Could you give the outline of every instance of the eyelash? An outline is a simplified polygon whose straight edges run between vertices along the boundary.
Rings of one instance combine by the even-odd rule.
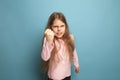
[[[57,28],[59,26],[54,26],[54,28]]]

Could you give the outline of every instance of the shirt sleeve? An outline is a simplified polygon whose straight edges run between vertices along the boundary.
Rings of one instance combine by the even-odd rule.
[[[47,38],[44,38],[44,40],[42,48],[41,56],[44,61],[50,60],[49,59],[51,55],[51,52],[54,47],[54,44],[47,43],[49,42],[45,39]]]
[[[73,53],[73,62],[75,67],[79,67],[78,54],[77,56],[76,48]]]
[[[76,49],[74,49],[73,54],[73,63],[75,67],[79,67],[79,62],[77,53]],[[70,35],[72,40],[74,41],[74,36],[72,34]]]

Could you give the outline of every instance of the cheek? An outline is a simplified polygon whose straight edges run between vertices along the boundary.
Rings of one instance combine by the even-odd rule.
[[[62,31],[65,32],[65,28],[63,28]]]

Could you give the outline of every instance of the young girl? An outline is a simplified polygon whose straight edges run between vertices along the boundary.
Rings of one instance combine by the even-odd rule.
[[[79,66],[77,53],[75,49],[74,38],[72,34],[70,34],[67,22],[66,21],[65,17],[62,13],[58,12],[54,12],[54,14],[53,12],[49,18],[47,26],[44,33],[43,45],[42,49],[41,56],[44,62],[45,63],[48,65],[43,67],[46,68],[46,67],[49,68],[45,70],[47,70],[48,78],[49,76],[48,80],[70,80],[71,76],[71,65],[73,61],[75,68],[75,72],[78,73],[80,72],[80,70]]]

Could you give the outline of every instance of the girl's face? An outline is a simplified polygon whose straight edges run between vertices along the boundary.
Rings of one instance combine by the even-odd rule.
[[[64,36],[65,30],[65,23],[58,19],[55,19],[52,26],[52,29],[55,34],[56,37],[58,38],[62,38],[63,34]]]

